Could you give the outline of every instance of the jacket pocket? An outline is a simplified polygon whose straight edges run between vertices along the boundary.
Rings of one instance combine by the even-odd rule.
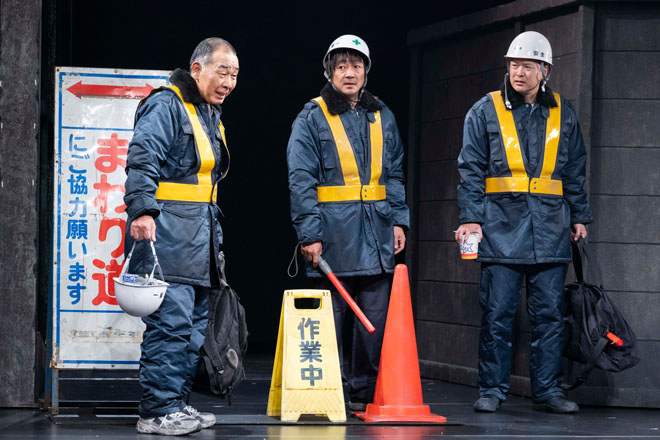
[[[336,168],[338,163],[337,152],[334,139],[329,131],[319,131],[319,138],[321,145],[321,150],[322,168],[329,170]]]
[[[392,217],[393,211],[388,201],[381,201],[381,202],[377,202],[374,204],[374,208],[377,213],[382,217],[387,219],[391,219]]]
[[[487,121],[487,133],[490,151],[489,152],[490,158],[489,163],[491,168],[491,172],[496,176],[503,166],[503,155],[504,155],[499,126],[496,121]]]
[[[161,169],[161,175],[164,180],[178,179],[194,173],[191,171],[197,168],[198,164],[198,159],[192,129],[189,123],[182,124],[182,130],[179,136],[175,141],[170,151],[165,163]]]

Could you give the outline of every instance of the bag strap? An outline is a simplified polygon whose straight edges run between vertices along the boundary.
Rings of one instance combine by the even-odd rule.
[[[214,377],[216,372],[220,374],[224,374],[224,364],[219,354],[220,347],[217,345],[214,332],[216,326],[222,324],[215,321],[217,307],[222,294],[222,289],[213,289],[211,292],[211,299],[208,312],[209,320],[209,325],[207,325],[207,330],[205,340],[202,347],[204,349],[205,361],[208,360],[207,367],[209,375]],[[212,368],[209,368],[208,362],[211,363]]]
[[[592,249],[584,238],[579,238],[577,243],[572,243],[573,251],[572,255],[574,268],[578,282],[588,285],[595,286],[603,288],[602,281],[602,274],[599,266]]]
[[[202,356],[207,372],[209,377],[211,390],[215,394],[221,394],[221,385],[218,380],[215,369],[212,362],[208,356]]]
[[[598,359],[601,355],[609,341],[607,338],[601,338],[597,344],[592,352],[592,354],[576,379],[574,383],[562,383],[561,387],[565,390],[571,390],[576,388],[580,386],[586,382],[590,373],[595,366]]]

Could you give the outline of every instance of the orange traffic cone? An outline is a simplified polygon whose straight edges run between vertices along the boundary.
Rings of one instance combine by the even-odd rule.
[[[400,263],[395,270],[385,330],[374,399],[374,403],[368,404],[365,412],[355,412],[354,414],[367,422],[410,422],[447,423],[446,417],[431,414],[429,406],[423,403],[419,366],[413,318],[407,267]]]

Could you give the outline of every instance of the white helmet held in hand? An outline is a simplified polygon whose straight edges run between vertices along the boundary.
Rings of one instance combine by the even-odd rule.
[[[153,242],[150,242],[154,258],[154,266],[150,276],[146,279],[136,275],[126,274],[132,254],[135,248],[135,241],[131,250],[125,261],[119,277],[114,278],[115,294],[117,302],[121,309],[128,314],[135,317],[141,317],[149,315],[157,310],[160,306],[164,298],[165,293],[169,284],[164,281],[160,280],[154,278],[154,271],[158,268],[161,278],[164,278],[157,259]]]
[[[365,72],[368,73],[371,67],[370,52],[366,42],[358,36],[350,34],[346,34],[335,39],[329,47],[323,59],[323,66],[327,73],[327,65],[331,52],[341,49],[349,49],[357,51],[363,55],[366,59]]]
[[[520,34],[513,39],[505,56],[508,60],[513,58],[520,59],[529,59],[536,60],[552,66],[552,49],[550,44],[546,37],[540,33],[533,31],[527,31]]]

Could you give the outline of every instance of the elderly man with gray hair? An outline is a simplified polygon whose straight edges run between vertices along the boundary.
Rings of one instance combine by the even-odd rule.
[[[143,394],[139,407],[138,432],[178,436],[215,425],[215,415],[208,413],[201,413],[187,403],[207,325],[209,292],[220,284],[220,247],[223,239],[220,224],[221,212],[217,204],[218,182],[226,175],[229,165],[229,157],[222,123],[220,106],[236,86],[239,65],[235,49],[226,41],[219,38],[207,38],[198,44],[190,60],[190,72],[180,69],[175,70],[170,78],[170,85],[156,89],[141,102],[136,112],[134,135],[129,145],[126,169],[127,174],[125,200],[128,220],[125,248],[130,249],[136,243],[129,270],[133,273],[150,273],[152,263],[149,240],[154,242],[165,279],[169,284],[163,303],[153,314],[142,318],[146,326],[141,347],[140,380]]]

